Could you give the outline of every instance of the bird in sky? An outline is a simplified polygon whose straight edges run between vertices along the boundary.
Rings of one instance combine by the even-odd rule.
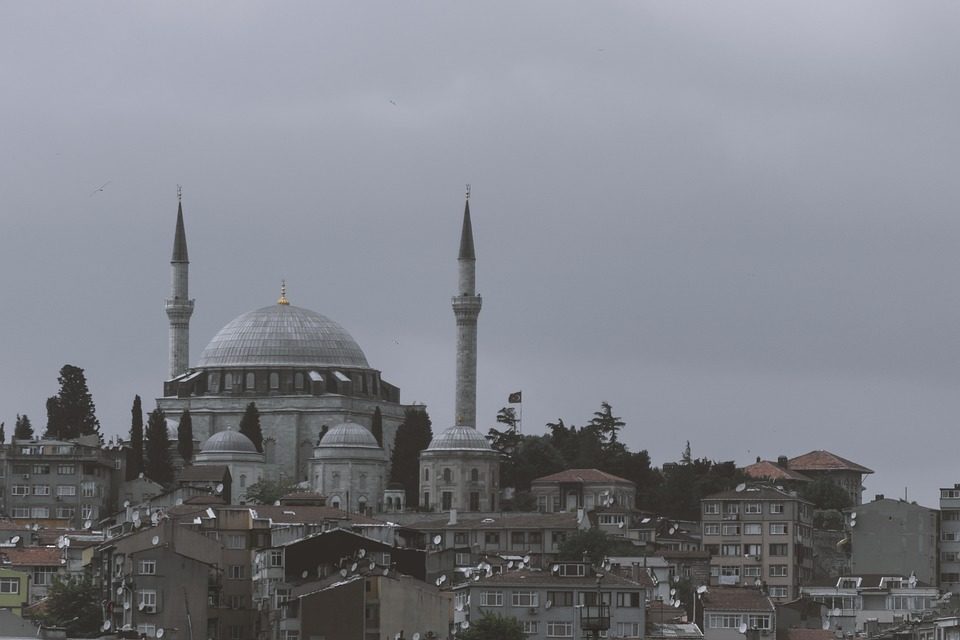
[[[90,193],[90,198],[98,192],[104,191],[104,188],[112,182],[108,180],[104,183],[95,189]]]
[[[389,101],[393,106],[397,106],[397,103],[392,99],[389,100]]]

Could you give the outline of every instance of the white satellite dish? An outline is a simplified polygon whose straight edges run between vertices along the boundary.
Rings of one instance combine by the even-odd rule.
[[[358,565],[356,562],[353,562],[350,567],[350,572],[356,572]]]
[[[143,611],[146,605],[145,606],[145,602],[142,601],[138,603],[138,609],[139,611]]]
[[[123,504],[123,506],[125,509],[130,507],[130,503],[131,504],[129,500],[125,500]]]
[[[825,630],[829,630],[830,626],[830,622],[829,618],[825,618],[822,622],[822,629]]]
[[[745,490],[746,489],[746,485],[745,483],[741,483],[736,486],[735,491],[737,492],[741,492]]]
[[[480,575],[478,574],[473,576],[473,581],[475,581],[475,582],[480,580]]]
[[[852,528],[856,526],[856,520],[851,520],[849,524],[850,527]]]
[[[142,521],[138,519],[135,519],[133,523],[135,528],[140,528],[142,525]]]
[[[112,625],[111,621],[108,619],[107,621],[106,619],[102,625],[102,630],[105,631],[109,631]]]
[[[366,549],[362,548],[358,551],[358,557],[361,559],[365,557],[366,555]]]
[[[469,621],[465,621],[461,623],[461,629],[469,629],[470,625]]]
[[[368,566],[368,570],[371,571],[373,571],[376,567],[376,563],[373,561],[371,561]]]
[[[559,571],[559,564],[554,564],[551,569],[552,572],[555,573]]]
[[[508,569],[512,569],[514,566],[514,562],[512,561],[508,561],[507,566]]]
[[[83,528],[84,530],[88,530],[92,528],[93,522],[92,524],[92,520],[85,520],[83,524]]]
[[[447,581],[447,576],[444,574],[439,577],[439,583],[441,584]]]
[[[842,612],[840,608],[835,608],[831,611],[831,615],[835,617],[841,616]]]
[[[675,588],[671,588],[669,592],[671,596],[675,596],[676,594],[676,590]]]
[[[439,535],[435,535],[433,538],[433,543],[436,545],[440,545],[442,541],[442,537]]]
[[[622,521],[618,524],[618,528],[622,529],[625,527],[625,523],[626,522]]]
[[[438,579],[435,579],[435,586],[440,587],[441,583],[441,582],[440,578],[436,578]]]
[[[116,592],[118,596],[122,596],[123,592],[123,588],[124,587],[121,586],[117,587]]]
[[[528,553],[528,555],[525,555],[522,560],[525,564],[529,564],[531,559],[531,557]]]
[[[705,585],[699,585],[696,591],[698,594],[702,594],[707,592],[709,588]]]
[[[133,511],[131,516],[133,521],[139,521],[141,517],[139,510],[135,510],[137,511]]]
[[[340,573],[341,577],[346,577],[348,573],[349,572],[345,569],[341,569],[339,573]]]
[[[161,627],[156,630],[156,638],[160,639],[164,637],[165,633],[165,629]]]
[[[151,514],[151,522],[155,527],[159,522],[160,516],[159,512],[155,512]]]
[[[681,602],[678,598],[677,600],[675,600],[673,605],[675,609],[676,608],[678,608],[681,606]]]
[[[738,628],[739,633],[744,634],[746,633],[747,629],[747,624],[742,622],[741,623]]]
[[[856,519],[857,515],[858,514],[854,511],[851,511],[850,514],[850,518],[852,519]]]
[[[224,489],[224,484],[220,483],[216,485],[215,489],[215,493],[218,495],[223,493]]]
[[[154,546],[158,545],[160,541],[160,537],[156,535],[154,536],[153,536],[151,541]]]
[[[302,570],[301,576],[304,580],[305,579],[307,578],[309,574],[308,570],[304,570],[303,572]]]
[[[21,539],[21,536],[17,535],[14,536],[10,538],[10,543],[15,545],[19,543]]]
[[[382,575],[387,576],[389,573],[389,567],[384,567],[383,572],[382,570]]]
[[[63,536],[63,543],[65,548],[69,548],[71,545],[71,540],[67,535]]]
[[[125,610],[129,610],[131,608],[131,604],[129,601],[125,601],[123,605],[123,607]]]
[[[544,605],[545,609],[549,610],[552,606],[553,605],[552,600],[547,599]]]
[[[412,640],[420,640],[421,636],[419,632],[415,632],[412,636]]]
[[[183,499],[178,497],[175,502],[176,505],[179,506],[183,504]]]
[[[672,598],[668,601],[668,605],[672,607],[673,607],[676,601]]]
[[[63,536],[61,536],[57,538],[56,546],[61,549],[64,547],[64,543]]]
[[[676,526],[672,526],[668,529],[668,533],[671,535],[675,534],[676,530]]]

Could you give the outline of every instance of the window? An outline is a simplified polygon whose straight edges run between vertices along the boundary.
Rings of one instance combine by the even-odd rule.
[[[482,591],[480,594],[480,606],[503,606],[503,595],[501,591]]]
[[[271,390],[279,390],[279,374],[275,372],[271,372],[269,376],[269,385]]]
[[[470,505],[470,510],[475,512],[480,510],[480,492],[471,492],[469,497]]]
[[[535,591],[515,591],[512,593],[511,604],[515,607],[535,607],[539,606],[539,594]]]
[[[219,372],[212,372],[208,374],[207,381],[208,390],[215,393],[219,390]]]
[[[430,472],[429,468],[424,467],[424,481],[429,481],[430,479]]]
[[[741,569],[741,567],[736,565],[721,565],[720,570],[720,576],[733,577],[739,578]]]
[[[139,575],[156,575],[156,560],[140,560],[138,563],[138,571]]]
[[[784,543],[774,543],[769,545],[769,556],[788,556],[788,544]]]
[[[759,558],[762,553],[762,544],[746,544],[743,548],[745,556],[751,556]]]
[[[430,492],[426,491],[428,492],[424,492],[423,497],[423,501],[422,506],[428,508],[430,507]]]
[[[223,386],[225,391],[232,390],[233,384],[233,375],[230,373],[226,373],[224,376],[224,382]]]
[[[574,604],[573,591],[547,591],[547,600],[551,602],[553,607],[572,607]]]
[[[624,638],[643,638],[642,632],[644,630],[639,622],[617,622],[617,637]]]
[[[594,591],[588,591],[584,592],[579,592],[579,600],[581,605],[590,606],[595,606],[598,604],[597,599],[597,593]],[[601,595],[600,604],[609,605],[611,598],[611,592],[604,592],[599,595]]]
[[[703,535],[720,535],[721,528],[720,524],[713,523],[715,524],[703,524]]]
[[[772,598],[784,598],[788,597],[788,587],[784,586],[768,586],[768,595]]]
[[[294,376],[294,384],[295,390],[299,391],[304,389],[304,378],[303,373],[297,372]]]
[[[71,506],[58,506],[56,510],[56,517],[59,519],[68,519],[73,518],[76,514],[76,508]]]
[[[586,569],[584,564],[580,563],[568,563],[559,565],[558,575],[565,577],[581,577],[586,575]]]
[[[745,503],[744,514],[762,514],[762,507],[761,503]]]
[[[727,536],[740,536],[740,524],[724,524],[722,528],[722,535]]]
[[[756,578],[761,576],[761,566],[745,566],[743,574],[746,577],[751,577]]]
[[[762,535],[762,524],[758,523],[749,523],[743,525],[743,535]]]
[[[20,590],[20,580],[17,578],[0,578],[0,594],[19,594]]]
[[[246,476],[245,474],[241,474],[239,480],[239,485],[241,489],[246,487]]]
[[[784,507],[783,503],[769,503],[769,514],[782,514],[784,511]]]
[[[443,511],[448,511],[452,509],[452,492],[447,491],[443,491],[441,494],[441,507]]]
[[[738,514],[740,510],[740,504],[737,502],[726,502],[724,505],[724,514]]]
[[[468,544],[468,536],[467,532],[455,532],[454,537],[454,545],[464,545]]]
[[[754,629],[767,630],[771,629],[771,615],[763,615],[753,614],[748,616],[748,627]]]
[[[455,555],[455,566],[468,566],[473,564],[471,554],[468,552],[456,552]]]
[[[278,549],[274,549],[269,551],[269,567],[281,567],[283,563],[283,551]]]
[[[616,603],[617,607],[624,607],[637,608],[641,606],[640,593],[638,592],[618,592],[616,595]]]
[[[551,534],[551,540],[553,545],[558,546],[562,544],[566,541],[566,532],[554,531]]]
[[[76,496],[77,490],[76,485],[57,485],[57,496]]]
[[[35,585],[40,586],[49,586],[53,584],[53,579],[57,572],[57,567],[35,567],[33,571],[33,580]]]
[[[96,510],[93,505],[86,504],[81,506],[81,517],[85,520],[90,520],[95,519],[96,515]]]
[[[49,485],[33,485],[33,494],[39,496],[46,496],[50,495],[50,489]]]
[[[551,621],[547,623],[547,637],[573,637],[573,621],[568,621],[561,622],[557,621]]]
[[[510,539],[511,537],[511,545],[518,546],[524,546],[526,543],[526,539],[525,532],[519,531],[511,532]]]
[[[787,577],[788,573],[788,565],[769,565],[769,577]]]
[[[960,582],[960,573],[954,572],[950,572],[946,573],[941,573],[940,580],[943,583],[953,583]],[[14,517],[18,517],[15,514]]]
[[[247,390],[251,390],[255,389],[255,375],[252,371],[246,374],[246,378],[245,387]]]
[[[542,542],[542,536],[541,532],[528,532],[528,544],[533,545],[540,545]]]
[[[475,468],[474,468],[472,469],[471,470],[471,474],[470,478],[472,482],[478,482],[479,480],[479,470]]]
[[[96,491],[96,486],[94,482],[83,482],[81,485],[81,497],[95,497]]]
[[[29,507],[13,507],[11,510],[11,517],[16,518],[30,518]]]
[[[737,629],[741,623],[741,616],[738,614],[709,614],[707,621],[708,628],[717,629]]]
[[[246,548],[246,536],[242,534],[227,534],[225,538],[225,547],[228,549],[242,549]]]
[[[499,545],[500,541],[500,534],[493,532],[486,532],[484,535],[484,539],[486,544]]]
[[[787,523],[770,523],[769,528],[769,533],[772,535],[787,535]]]
[[[156,625],[151,623],[141,623],[137,625],[137,631],[139,635],[151,638],[156,637]]]
[[[49,518],[50,511],[49,507],[44,506],[40,507],[31,507],[31,518],[40,518],[44,519]]]
[[[737,544],[722,544],[721,547],[721,556],[740,556],[742,552],[741,549],[741,545]]]
[[[230,565],[228,568],[228,579],[244,579],[245,568],[244,565]]]
[[[32,474],[45,475],[50,473],[51,468],[49,464],[34,464],[32,467]]]
[[[715,515],[720,513],[719,502],[704,502],[703,507],[703,513],[709,515]]]
[[[960,498],[960,489],[941,489],[941,498],[949,498],[947,499],[956,498]]]
[[[12,485],[12,495],[17,496],[24,496],[29,495],[30,491],[30,487],[26,485]]]
[[[58,467],[58,475],[72,475],[76,474],[76,464],[59,464]]]
[[[539,633],[539,621],[532,621],[526,620],[522,621],[523,633],[526,635],[535,635]]]
[[[228,608],[235,609],[242,609],[244,606],[244,597],[241,595],[228,595],[226,603]]]
[[[138,609],[146,613],[156,613],[157,609],[157,594],[156,590],[140,590],[138,596]]]
[[[442,474],[443,480],[446,484],[452,481],[452,472],[450,468],[444,468]]]

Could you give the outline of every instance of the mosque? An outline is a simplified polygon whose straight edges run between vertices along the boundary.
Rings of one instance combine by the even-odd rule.
[[[389,453],[407,409],[423,407],[401,404],[399,388],[382,379],[380,371],[371,367],[362,349],[343,326],[321,314],[290,304],[284,287],[277,303],[241,314],[223,327],[209,342],[194,365],[189,366],[189,323],[195,304],[189,297],[189,262],[182,206],[179,202],[171,263],[172,273],[171,295],[165,303],[169,324],[169,375],[157,404],[166,414],[173,430],[184,408],[190,410],[195,438],[202,443],[194,464],[226,464],[231,470],[238,496],[242,497],[245,486],[265,477],[307,482],[333,506],[360,512],[403,510],[403,492],[387,486]],[[494,510],[498,501],[499,455],[476,428],[477,319],[482,302],[475,290],[475,257],[468,191],[460,240],[458,295],[452,299],[457,325],[456,425],[437,435],[420,457],[420,503],[434,509]],[[252,401],[259,410],[264,441],[262,454],[237,429],[246,407]],[[377,408],[382,416],[383,444],[379,444],[370,429]]]

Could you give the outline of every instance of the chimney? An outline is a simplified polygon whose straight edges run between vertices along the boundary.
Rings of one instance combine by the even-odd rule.
[[[778,459],[777,464],[782,468],[787,469],[788,467],[788,460],[787,456],[782,455],[778,457]]]
[[[884,499],[884,494],[876,494],[875,497],[875,501],[879,501]]]
[[[451,509],[449,513],[449,517],[448,526],[456,525],[457,523],[457,511],[453,509]]]
[[[762,457],[758,456],[756,458],[756,463],[760,463],[761,462],[761,458]]]

